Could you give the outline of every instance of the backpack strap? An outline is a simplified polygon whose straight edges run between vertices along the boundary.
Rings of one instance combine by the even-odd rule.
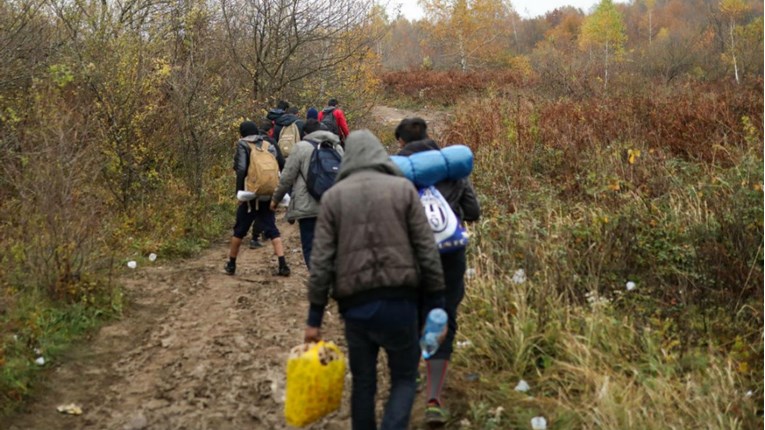
[[[303,139],[307,142],[314,146],[314,150],[312,152],[317,150],[319,148],[320,144],[321,143],[311,140],[307,139]],[[307,184],[307,180],[305,176],[303,174],[302,169],[299,169],[299,173],[300,175],[303,179],[306,184]],[[310,158],[309,160],[309,168],[310,166]]]

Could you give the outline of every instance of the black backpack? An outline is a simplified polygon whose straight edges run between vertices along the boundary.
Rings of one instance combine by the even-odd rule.
[[[319,202],[321,197],[334,183],[341,164],[341,156],[334,148],[332,142],[325,142],[321,143],[311,142],[315,147],[310,160],[308,174],[305,180],[309,194]]]
[[[330,109],[325,109],[323,112],[323,117],[321,123],[323,125],[327,128],[327,130],[339,136],[339,128],[336,119],[334,115],[335,107]]]

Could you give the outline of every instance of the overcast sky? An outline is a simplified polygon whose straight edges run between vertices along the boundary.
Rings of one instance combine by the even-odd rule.
[[[587,14],[591,7],[599,2],[598,0],[517,0],[512,2],[515,9],[522,17],[529,18],[541,15],[558,7],[569,5],[582,9]],[[391,11],[400,4],[402,14],[407,18],[411,20],[422,18],[423,12],[415,0],[393,0],[391,3]],[[627,0],[615,0],[618,2],[624,2]],[[390,14],[395,16],[395,12]]]

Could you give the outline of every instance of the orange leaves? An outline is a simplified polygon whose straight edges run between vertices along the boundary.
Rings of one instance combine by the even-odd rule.
[[[635,163],[640,156],[642,151],[634,149],[629,149],[628,152],[628,163],[631,165],[635,164]]]

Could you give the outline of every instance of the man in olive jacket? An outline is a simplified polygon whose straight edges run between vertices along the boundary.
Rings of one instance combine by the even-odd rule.
[[[342,157],[343,151],[339,137],[332,132],[319,130],[320,124],[315,120],[308,120],[304,127],[307,133],[303,140],[297,143],[288,159],[281,175],[279,184],[272,198],[271,209],[276,211],[276,206],[289,191],[291,197],[287,211],[287,218],[290,222],[297,220],[299,225],[300,237],[304,259],[309,269],[316,222],[319,211],[319,202],[309,193],[306,181],[308,176],[313,151],[321,144],[330,144]]]
[[[352,132],[346,141],[345,152],[336,184],[323,195],[316,227],[309,290],[310,311],[305,334],[305,342],[319,341],[322,319],[330,292],[337,302],[345,320],[345,331],[353,380],[351,403],[352,426],[354,430],[375,429],[376,362],[380,347],[386,350],[391,380],[390,396],[385,408],[381,429],[407,429],[416,392],[417,369],[420,355],[418,325],[418,297],[424,296],[429,308],[443,307],[443,271],[433,235],[415,188],[391,161],[377,138],[367,130]]]

